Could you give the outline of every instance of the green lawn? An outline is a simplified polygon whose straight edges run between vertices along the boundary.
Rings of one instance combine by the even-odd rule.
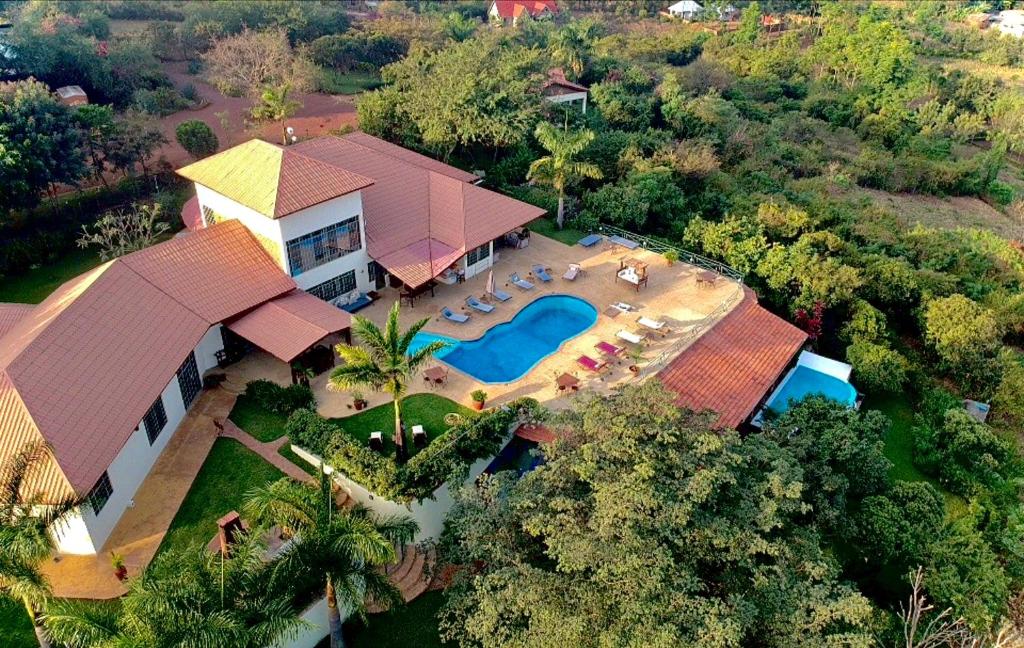
[[[348,645],[354,648],[403,648],[409,646],[420,648],[438,648],[455,645],[443,642],[438,635],[438,625],[437,614],[443,604],[443,592],[430,590],[406,605],[384,613],[369,616],[366,626],[357,621],[345,624],[345,634]]]
[[[31,623],[25,609],[21,604],[6,598],[0,598],[0,636],[3,640],[2,645],[6,648],[38,648],[38,643]]]
[[[23,274],[5,278],[0,283],[0,302],[40,303],[62,283],[99,265],[101,262],[95,251],[75,249],[62,257],[58,262],[30,270]]]
[[[444,423],[445,414],[454,412],[468,418],[476,415],[476,412],[440,395],[425,393],[411,395],[403,399],[402,414],[409,436],[408,441],[411,445],[411,429],[413,425],[423,425],[430,443],[434,441],[450,427]],[[394,408],[390,402],[348,417],[333,419],[342,426],[345,431],[363,444],[368,444],[370,434],[374,431],[383,431],[385,454],[394,454],[395,447],[391,438],[394,430]],[[418,449],[410,445],[410,455],[415,454]]]
[[[352,71],[348,73],[344,73],[328,68],[321,68],[317,81],[318,90],[330,94],[357,94],[368,90],[372,90],[382,85],[382,81],[379,75],[375,73],[359,71]]]
[[[240,428],[259,440],[265,442],[276,440],[285,434],[284,426],[287,420],[286,416],[269,411],[244,394],[238,397],[229,417]]]
[[[582,238],[589,233],[568,227],[559,230],[554,220],[547,218],[539,218],[529,223],[527,228],[542,235],[559,241],[570,246],[574,245]]]
[[[310,463],[293,452],[289,443],[286,443],[279,448],[278,453],[309,474],[315,476],[316,474],[316,469]]]
[[[182,549],[192,544],[204,546],[213,538],[217,530],[216,521],[228,512],[239,509],[248,490],[283,477],[283,473],[237,441],[231,439],[219,438],[215,442],[161,544],[159,551],[170,549]]]

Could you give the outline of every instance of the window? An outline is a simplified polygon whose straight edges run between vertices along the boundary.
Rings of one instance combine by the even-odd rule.
[[[191,352],[177,372],[177,377],[184,405],[186,410],[190,407],[201,390],[202,384],[200,379],[194,352]]]
[[[352,270],[332,279],[312,287],[307,290],[307,292],[325,301],[331,301],[342,295],[350,292],[356,289],[356,284],[355,271]]]
[[[219,223],[225,220],[224,216],[209,207],[204,205],[201,210],[204,218],[204,223],[208,226]]]
[[[157,399],[147,412],[143,420],[149,442],[152,445],[168,421],[162,399],[159,395]]]
[[[467,252],[467,265],[471,266],[490,257],[490,243],[486,243]]]
[[[112,486],[106,471],[104,471],[100,478],[90,491],[87,498],[95,514],[98,515],[104,507],[112,494]]]
[[[322,229],[291,240],[287,242],[287,249],[290,272],[292,276],[298,276],[306,271],[342,257],[361,248],[361,242],[358,215]]]

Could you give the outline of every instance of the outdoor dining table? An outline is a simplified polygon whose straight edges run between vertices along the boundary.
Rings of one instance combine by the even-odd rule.
[[[424,374],[425,378],[433,384],[440,385],[446,382],[448,373],[447,370],[439,366],[435,366],[425,369]]]
[[[709,285],[713,286],[717,279],[718,275],[714,272],[705,270],[697,274],[696,280],[699,285]]]
[[[559,392],[563,392],[567,390],[577,391],[580,381],[578,378],[568,373],[563,373],[556,378],[556,385]]]

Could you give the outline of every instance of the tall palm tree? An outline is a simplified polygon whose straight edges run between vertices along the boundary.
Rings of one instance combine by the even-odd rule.
[[[128,593],[122,598],[119,606],[78,601],[59,601],[51,604],[45,619],[46,628],[55,641],[69,648],[107,648],[113,646],[152,648],[171,646],[214,648],[261,648],[292,637],[303,625],[291,588],[272,586],[273,567],[266,559],[266,546],[259,531],[243,535],[226,557],[199,547],[161,553],[141,574],[130,581]]]
[[[321,470],[319,483],[311,481],[301,483],[285,478],[248,492],[242,509],[249,519],[278,525],[294,535],[294,540],[274,563],[276,581],[314,585],[323,589],[327,600],[331,647],[344,646],[339,600],[346,609],[365,619],[365,603],[367,598],[382,606],[401,603],[401,596],[380,568],[397,560],[396,544],[408,543],[417,531],[417,524],[408,517],[379,518],[360,506],[346,512],[337,506],[329,477]]]
[[[285,121],[292,116],[304,105],[300,102],[289,98],[290,84],[286,83],[279,86],[268,86],[261,92],[259,103],[254,106],[251,112],[254,119],[276,122],[280,122],[282,142],[285,147],[288,143],[288,135]]]
[[[600,25],[592,20],[571,21],[552,35],[550,46],[552,57],[566,67],[572,80],[579,80],[586,68],[592,53],[594,40],[600,35]]]
[[[330,376],[330,383],[333,389],[349,389],[362,386],[389,393],[393,397],[395,420],[394,440],[397,460],[403,463],[407,458],[405,440],[401,420],[401,403],[411,379],[430,357],[448,345],[440,341],[431,342],[410,355],[409,350],[416,334],[429,322],[429,317],[418,321],[403,333],[399,328],[399,302],[395,302],[391,309],[383,331],[372,322],[360,316],[353,317],[352,330],[363,346],[339,344],[335,350],[346,363],[333,370]]]
[[[579,131],[562,130],[548,122],[540,122],[535,129],[535,137],[550,154],[533,161],[526,176],[530,180],[553,187],[559,194],[557,224],[560,229],[564,224],[564,200],[567,187],[583,178],[601,179],[602,171],[594,164],[578,161],[577,157],[593,140],[595,136],[593,132],[586,129]]]
[[[52,459],[50,447],[43,443],[27,443],[0,466],[0,595],[19,601],[24,605],[33,624],[40,646],[49,646],[49,641],[41,623],[40,614],[50,599],[51,591],[48,582],[39,567],[56,549],[52,533],[79,504],[78,498],[69,496],[52,501],[41,492],[33,481]]]

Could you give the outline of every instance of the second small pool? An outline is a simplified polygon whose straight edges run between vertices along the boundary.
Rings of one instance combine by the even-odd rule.
[[[849,383],[805,365],[798,365],[787,378],[785,382],[767,404],[767,408],[777,414],[785,412],[792,403],[798,402],[811,395],[820,395],[851,407],[856,403],[857,397],[856,389]]]
[[[570,295],[550,295],[535,300],[519,311],[512,320],[492,327],[479,338],[468,341],[460,341],[430,333],[418,333],[410,348],[410,354],[435,339],[449,342],[449,347],[437,355],[438,359],[484,383],[496,384],[512,382],[522,377],[542,360],[553,353],[566,341],[579,335],[594,325],[597,320],[597,309],[587,301]],[[473,317],[484,317],[478,313]]]

